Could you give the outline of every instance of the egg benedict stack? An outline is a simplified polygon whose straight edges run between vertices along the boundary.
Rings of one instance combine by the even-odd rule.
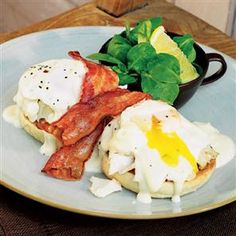
[[[102,159],[102,168],[106,176],[121,183],[121,185],[130,190],[138,193],[137,198],[141,201],[147,203],[151,202],[151,197],[163,198],[172,197],[172,201],[180,201],[179,196],[194,191],[205,183],[209,178],[215,169],[217,153],[211,146],[210,140],[208,134],[178,113],[176,109],[161,101],[146,100],[128,108],[124,111],[107,125],[100,139],[99,154]]]
[[[44,144],[41,147],[40,152],[48,156],[55,152],[61,145],[54,136],[36,127],[37,122],[41,119],[43,119],[50,123],[59,119],[75,104],[79,102],[86,102],[99,94],[116,89],[118,86],[118,76],[110,69],[108,67],[91,62],[81,57],[78,51],[72,51],[68,54],[74,59],[58,59],[46,61],[32,66],[24,72],[19,81],[17,93],[14,98],[15,105],[10,106],[5,109],[3,115],[6,121],[14,124],[15,126],[24,128],[29,134]]]

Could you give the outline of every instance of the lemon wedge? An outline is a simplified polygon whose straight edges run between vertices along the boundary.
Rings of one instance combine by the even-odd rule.
[[[180,64],[180,68],[181,72],[180,73],[181,83],[185,83],[195,79],[199,76],[194,66],[190,63],[185,55],[178,46],[165,32],[165,30],[163,26],[159,26],[159,27],[155,29],[151,36],[150,41],[151,44],[155,49],[157,53],[167,53],[176,57],[178,60]]]

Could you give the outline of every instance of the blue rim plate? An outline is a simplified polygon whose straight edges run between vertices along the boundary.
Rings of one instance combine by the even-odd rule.
[[[183,196],[180,204],[174,204],[168,199],[154,199],[150,205],[135,202],[135,194],[123,189],[120,193],[115,193],[103,199],[96,198],[88,191],[90,175],[102,176],[101,173],[86,172],[81,181],[70,182],[54,179],[46,176],[40,172],[47,159],[38,152],[40,144],[22,130],[13,127],[1,119],[1,142],[2,146],[1,165],[1,184],[14,191],[29,198],[48,205],[73,212],[90,215],[113,218],[138,219],[168,218],[195,214],[222,206],[236,200],[236,162],[235,158],[225,166],[216,170],[208,183],[196,192]],[[19,78],[26,68],[33,64],[55,58],[66,58],[69,50],[78,50],[84,56],[98,51],[103,43],[115,34],[120,32],[124,29],[120,27],[75,27],[57,29],[34,33],[11,40],[1,45],[2,54],[1,63],[2,67],[1,80],[1,86],[2,90],[1,97],[2,110],[7,106],[13,103],[12,99],[16,91]],[[236,61],[222,53],[228,65],[228,70],[222,79],[212,84],[201,87],[194,96],[180,111],[185,116],[191,120],[211,123],[223,133],[230,136],[236,144],[236,108],[235,104],[236,98]],[[211,63],[209,73],[215,72],[218,67],[217,63]],[[218,52],[213,49],[202,45],[203,49],[207,52]]]

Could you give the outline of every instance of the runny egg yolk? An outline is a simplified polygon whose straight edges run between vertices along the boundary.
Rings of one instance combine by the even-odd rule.
[[[168,165],[172,167],[174,167],[178,165],[179,159],[180,156],[184,157],[190,164],[191,165],[194,172],[197,173],[198,169],[197,164],[194,157],[182,139],[178,136],[176,132],[174,132],[164,133],[161,128],[161,124],[155,116],[153,116],[152,119],[152,125],[151,129],[146,132],[146,137],[148,142],[148,146],[153,149],[154,149],[159,153],[162,160]]]

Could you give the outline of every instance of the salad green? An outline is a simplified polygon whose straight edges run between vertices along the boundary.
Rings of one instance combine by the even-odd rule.
[[[114,36],[108,43],[106,53],[96,53],[88,56],[89,59],[102,61],[108,63],[111,68],[119,75],[119,85],[140,84],[143,91],[152,95],[154,99],[161,99],[171,104],[172,104],[177,97],[179,92],[179,84],[181,84],[180,73],[181,73],[179,60],[176,57],[166,53],[157,53],[154,47],[150,43],[150,38],[154,30],[162,24],[162,20],[161,16],[156,18],[151,18],[139,21],[133,29],[130,28],[129,23],[126,23],[125,27],[125,31],[120,34]],[[173,39],[186,56],[191,63],[196,59],[196,53],[194,47],[194,40],[190,34],[185,34],[187,35],[173,37]]]

